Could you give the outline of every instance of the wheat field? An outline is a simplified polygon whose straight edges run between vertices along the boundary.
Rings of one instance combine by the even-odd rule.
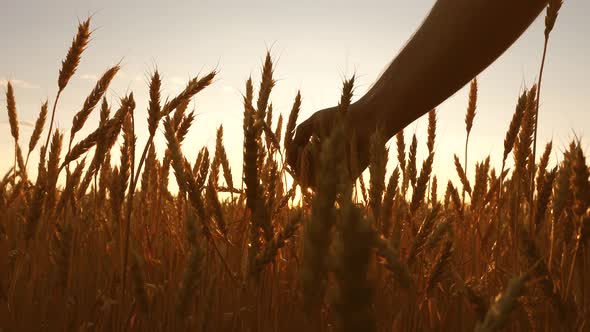
[[[540,83],[524,89],[515,103],[512,121],[506,124],[502,161],[468,160],[470,130],[476,118],[477,80],[472,81],[465,115],[466,134],[465,149],[454,156],[458,182],[438,183],[433,170],[437,123],[436,109],[428,114],[427,142],[418,142],[415,133],[406,147],[407,133],[399,132],[389,145],[378,131],[371,137],[368,177],[353,178],[342,156],[353,155],[355,147],[348,144],[345,117],[354,86],[354,77],[344,82],[338,115],[329,136],[306,146],[298,171],[284,162],[298,118],[302,96],[295,96],[291,112],[274,120],[270,97],[275,84],[273,59],[267,53],[261,77],[247,80],[243,96],[243,156],[227,155],[220,126],[214,150],[203,147],[195,160],[187,160],[183,153],[187,133],[200,125],[188,105],[216,79],[216,71],[190,79],[181,94],[167,98],[161,97],[162,81],[157,69],[150,76],[148,111],[136,110],[133,92],[111,102],[104,95],[120,69],[118,65],[106,70],[73,119],[69,133],[54,128],[54,116],[59,110],[59,98],[73,76],[92,35],[89,18],[80,25],[60,69],[55,101],[43,104],[27,147],[19,144],[27,139],[19,136],[18,95],[9,81],[5,94],[11,135],[4,138],[14,140],[14,165],[0,181],[0,331],[474,331],[590,331],[590,171],[581,140],[575,137],[566,147],[556,147],[550,142],[537,148],[536,133]],[[149,137],[144,147],[136,144],[135,119],[147,117]],[[86,137],[76,137],[92,112],[100,112],[99,125]],[[313,190],[300,184],[293,175],[310,169],[315,176]],[[243,160],[242,181],[235,184],[229,160]],[[163,134],[166,144],[165,154],[158,156],[153,139]],[[28,165],[30,154],[39,154],[39,165]],[[559,8],[549,13],[549,33]],[[425,148],[427,159],[417,160],[417,150]],[[171,182],[177,183],[178,192],[169,191]],[[475,174],[464,171],[475,163]],[[397,160],[387,160],[395,148]]]

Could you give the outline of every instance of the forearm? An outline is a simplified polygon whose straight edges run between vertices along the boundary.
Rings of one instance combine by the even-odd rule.
[[[423,24],[366,95],[357,102],[358,109],[369,112],[384,126],[389,137],[436,106],[453,94],[493,62],[520,36],[539,14],[546,4],[547,0],[438,0]]]

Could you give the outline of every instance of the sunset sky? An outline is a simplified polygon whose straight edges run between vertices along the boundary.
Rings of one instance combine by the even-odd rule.
[[[265,52],[268,48],[276,61],[275,77],[278,81],[271,97],[275,110],[287,116],[297,91],[301,89],[303,100],[299,123],[315,111],[338,103],[342,79],[357,73],[357,97],[365,92],[403,46],[427,14],[434,1],[199,1],[0,1],[0,38],[2,45],[0,56],[0,126],[3,134],[0,139],[0,175],[4,174],[12,165],[14,147],[8,124],[5,95],[6,80],[11,80],[14,85],[21,131],[20,145],[25,148],[41,105],[45,98],[52,102],[56,95],[58,70],[76,31],[78,21],[92,15],[93,36],[76,74],[62,95],[56,117],[56,126],[68,133],[73,115],[79,111],[85,98],[103,71],[121,60],[122,70],[109,89],[108,100],[118,107],[118,98],[132,91],[137,102],[136,111],[138,144],[142,148],[147,137],[147,84],[149,75],[157,67],[163,77],[163,99],[180,91],[188,79],[216,68],[220,72],[214,84],[198,95],[195,101],[197,117],[184,146],[186,156],[193,161],[202,144],[214,145],[216,127],[223,123],[227,149],[236,181],[240,178],[242,155],[242,111],[241,96],[246,79],[251,75],[258,84]],[[540,149],[553,138],[556,155],[576,135],[582,136],[584,149],[588,153],[590,126],[590,41],[589,0],[565,0],[550,40],[542,87],[539,126]],[[502,57],[479,76],[479,100],[470,145],[469,173],[473,175],[475,162],[491,154],[493,165],[500,165],[505,132],[511,119],[517,97],[524,86],[531,86],[538,76],[543,44],[543,13],[532,26]],[[453,152],[462,159],[465,134],[464,114],[467,104],[467,89],[463,88],[439,107],[435,172],[443,185],[447,178],[457,181],[452,164]],[[406,140],[416,131],[419,141],[419,159],[426,149],[426,117],[406,128]],[[96,111],[78,137],[82,137],[96,127],[98,116]],[[397,166],[394,143],[391,149],[390,170]],[[161,158],[164,149],[163,136],[158,134],[158,151]],[[31,158],[30,168],[34,172],[38,158],[38,149]]]

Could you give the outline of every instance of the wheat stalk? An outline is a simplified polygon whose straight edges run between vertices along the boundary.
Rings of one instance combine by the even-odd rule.
[[[549,36],[554,27],[559,11],[563,3],[563,0],[549,0],[548,2],[547,11],[545,19],[544,40],[543,52],[539,74],[536,105],[535,106],[535,121],[533,139],[533,147],[532,154],[533,166],[531,172],[531,193],[534,187],[533,181],[535,172],[534,169],[534,164],[536,160],[537,132],[539,113],[540,93],[542,80],[548,45]]]
[[[440,252],[437,256],[435,260],[429,276],[427,280],[425,292],[427,294],[432,290],[437,283],[441,281],[447,268],[452,258],[453,252],[453,244],[451,240],[447,240],[444,244]]]
[[[472,189],[470,183],[462,166],[457,156],[458,155],[454,155],[454,161],[456,170],[463,187],[464,192],[466,192],[471,195],[472,193]],[[462,204],[464,205],[464,201]]]
[[[409,150],[409,152],[407,164],[407,169],[406,174],[413,189],[415,190],[417,173],[416,163],[417,143],[417,139],[415,133],[412,137],[412,141]]]
[[[88,117],[106,92],[112,80],[119,70],[120,69],[119,65],[115,65],[106,71],[99,79],[91,92],[86,99],[81,110],[74,116],[70,133],[70,145],[74,138],[76,133],[83,127]]]
[[[477,102],[477,97],[478,89],[477,78],[474,78],[470,85],[469,98],[468,105],[465,118],[466,127],[466,131],[465,152],[465,163],[464,163],[466,170],[465,177],[467,173],[468,161],[468,146],[469,138],[473,124],[474,119],[476,114]],[[462,195],[463,203],[464,205],[466,187],[464,185]]]
[[[57,104],[62,92],[65,88],[69,81],[76,71],[83,53],[89,41],[91,33],[90,28],[90,16],[84,22],[80,22],[78,26],[78,31],[72,42],[65,59],[62,62],[62,66],[59,72],[58,83],[58,91],[53,105],[49,128],[45,146],[49,146],[49,141],[53,130],[53,126]]]
[[[508,285],[505,291],[497,296],[489,308],[483,321],[475,327],[475,331],[479,332],[490,331],[498,331],[506,324],[509,315],[513,310],[516,304],[517,299],[523,294],[525,282],[530,278],[530,271],[510,280]]]
[[[418,209],[424,200],[428,183],[432,169],[434,154],[430,153],[427,159],[423,163],[419,176],[416,182],[416,186],[412,196],[410,207],[410,214],[413,215]]]
[[[389,150],[385,145],[386,141],[384,136],[380,130],[378,130],[371,136],[370,147],[370,161],[369,166],[370,180],[369,203],[374,219],[379,224],[383,222],[380,218],[383,192],[385,188],[385,176]]]
[[[7,82],[6,98],[7,108],[11,134],[14,139],[15,143],[14,170],[14,181],[16,180],[17,152],[18,151],[19,127],[16,107],[16,103],[14,94],[14,90],[10,81]],[[14,185],[16,182],[12,183]]]

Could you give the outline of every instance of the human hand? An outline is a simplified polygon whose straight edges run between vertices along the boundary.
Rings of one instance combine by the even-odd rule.
[[[339,111],[339,107],[331,107],[315,113],[296,128],[295,135],[287,149],[287,161],[294,172],[296,178],[303,187],[315,187],[316,177],[316,172],[319,168],[319,153],[313,154],[305,149],[308,144],[317,146],[316,152],[320,152],[321,144],[331,133]],[[368,166],[369,158],[369,147],[370,137],[377,127],[374,115],[358,104],[352,104],[344,115],[346,147],[347,151],[346,156],[342,156],[342,162],[346,162],[349,173],[355,178]],[[351,148],[354,142],[355,148]]]

